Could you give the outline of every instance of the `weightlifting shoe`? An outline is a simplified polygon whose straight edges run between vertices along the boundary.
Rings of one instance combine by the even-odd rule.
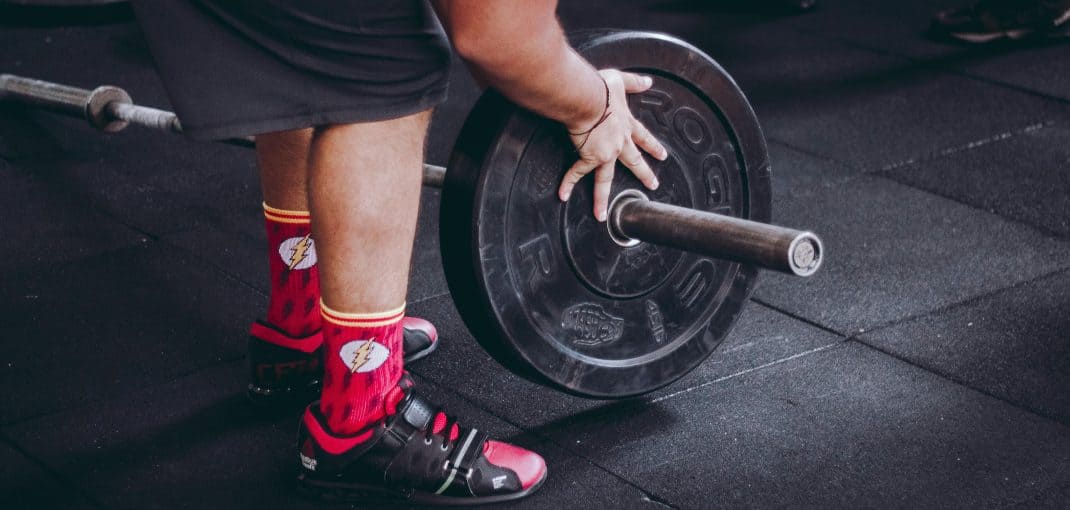
[[[474,505],[503,502],[522,498],[536,491],[547,477],[545,461],[537,454],[512,445],[491,440],[477,429],[460,426],[443,412],[411,393],[411,385],[405,377],[397,390],[401,399],[392,415],[356,434],[343,437],[330,432],[316,402],[308,407],[301,421],[298,439],[299,456],[301,467],[298,479],[304,489],[326,499],[351,502],[432,505]]]
[[[257,320],[251,327],[248,345],[250,376],[248,395],[256,403],[269,404],[298,402],[303,406],[318,395],[323,372],[322,361],[323,332],[317,332],[303,338],[294,338],[266,323]],[[438,347],[437,331],[429,321],[414,317],[406,317],[402,319],[405,364],[424,358]]]
[[[940,38],[950,38],[972,43],[985,43],[1005,39],[1022,39],[1032,37],[1065,37],[1070,27],[1070,3],[1065,0],[979,0],[970,6],[942,11],[935,15],[929,29],[930,35]]]

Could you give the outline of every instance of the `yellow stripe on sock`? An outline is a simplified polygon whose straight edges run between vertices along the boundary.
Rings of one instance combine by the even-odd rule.
[[[310,220],[310,212],[306,211],[294,211],[275,208],[264,202],[262,204],[265,216],[270,219],[286,223],[308,223]]]
[[[398,322],[404,317],[405,303],[398,307],[386,311],[367,313],[345,313],[336,311],[327,306],[321,298],[320,302],[322,315],[325,320],[333,324],[354,327],[376,327],[388,325]]]
[[[277,216],[270,214],[265,210],[264,216],[266,218],[279,223],[296,224],[306,225],[310,224],[310,218],[300,218],[281,216]]]

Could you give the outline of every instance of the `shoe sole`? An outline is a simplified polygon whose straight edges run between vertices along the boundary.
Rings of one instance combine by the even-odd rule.
[[[548,470],[537,482],[527,489],[519,492],[490,496],[455,497],[422,492],[403,493],[377,486],[322,481],[308,477],[303,473],[298,476],[298,481],[305,492],[328,501],[352,503],[354,502],[388,504],[413,504],[433,506],[474,506],[507,502],[525,498],[539,489],[548,477]]]

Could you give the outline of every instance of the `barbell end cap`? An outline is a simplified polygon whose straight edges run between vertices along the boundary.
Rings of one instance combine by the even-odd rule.
[[[128,121],[116,118],[109,109],[109,105],[113,103],[134,104],[131,96],[124,90],[118,87],[107,85],[102,85],[90,91],[85,107],[85,115],[88,122],[95,128],[108,133],[113,133],[123,130],[129,125]]]
[[[816,273],[822,264],[824,256],[824,250],[823,243],[817,235],[811,232],[803,232],[796,237],[790,244],[788,248],[788,259],[790,268],[793,274],[802,277],[809,277]]]

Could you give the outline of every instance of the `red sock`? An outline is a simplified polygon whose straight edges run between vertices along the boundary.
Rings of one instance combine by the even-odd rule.
[[[270,303],[265,321],[293,337],[305,337],[320,330],[321,318],[318,305],[320,294],[317,259],[314,243],[310,236],[310,217],[308,212],[276,209],[264,203],[267,236],[269,245],[269,262],[271,281]]]
[[[325,370],[320,408],[327,421],[328,428],[335,434],[353,434],[392,413],[398,399],[397,384],[403,373],[403,345],[400,321],[404,315],[404,306],[381,313],[351,314],[338,312],[321,303],[324,324]]]

